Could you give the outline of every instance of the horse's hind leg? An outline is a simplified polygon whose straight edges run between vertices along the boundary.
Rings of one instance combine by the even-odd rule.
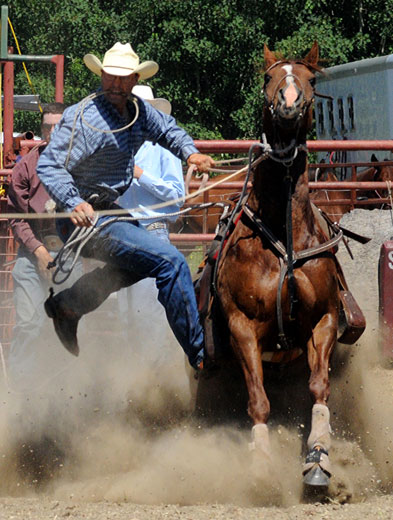
[[[329,377],[329,364],[330,356],[335,344],[337,329],[335,325],[337,318],[334,314],[326,314],[314,329],[313,335],[308,344],[308,360],[311,372],[309,384],[309,388],[315,403],[312,410],[312,416],[311,431],[307,443],[308,451],[303,471],[305,485],[328,487],[331,471],[328,453],[330,446],[330,415],[327,403],[330,394]]]

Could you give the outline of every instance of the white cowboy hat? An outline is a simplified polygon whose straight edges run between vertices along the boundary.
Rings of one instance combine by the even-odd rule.
[[[117,76],[127,76],[136,72],[141,80],[149,78],[153,76],[157,73],[159,67],[158,64],[152,61],[147,61],[140,64],[139,62],[139,58],[129,43],[123,44],[117,42],[113,47],[106,52],[102,63],[94,54],[86,54],[83,59],[86,66],[94,73],[99,76],[101,76],[103,70],[109,74]]]
[[[144,85],[137,85],[132,88],[132,93],[141,98],[147,101],[155,108],[169,115],[171,112],[172,106],[171,108],[171,103],[167,100],[163,98],[154,98],[153,92],[150,86]]]

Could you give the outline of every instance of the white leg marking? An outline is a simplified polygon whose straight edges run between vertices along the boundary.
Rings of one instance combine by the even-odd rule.
[[[268,426],[265,424],[258,424],[253,426],[251,434],[252,434],[252,441],[249,445],[250,450],[257,450],[264,453],[269,459],[271,454],[269,435]]]
[[[330,448],[331,443],[330,438],[331,429],[329,421],[330,419],[330,413],[328,407],[324,405],[320,404],[314,404],[312,411],[312,425],[310,434],[308,440],[307,445],[310,450],[314,448],[315,446],[319,446],[328,451]]]

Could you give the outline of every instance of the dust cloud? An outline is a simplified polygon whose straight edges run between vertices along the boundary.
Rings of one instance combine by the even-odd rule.
[[[284,381],[273,383],[271,433],[273,471],[269,479],[258,480],[254,472],[255,459],[248,447],[250,440],[250,425],[241,413],[241,419],[234,417],[235,404],[229,409],[227,421],[218,422],[194,413],[197,382],[188,371],[181,349],[166,328],[159,331],[161,340],[155,357],[141,330],[152,332],[153,322],[139,323],[138,331],[126,343],[109,307],[105,307],[86,317],[80,332],[81,355],[74,359],[61,346],[43,338],[45,369],[35,387],[29,391],[16,391],[9,382],[1,394],[0,449],[0,491],[3,495],[28,496],[42,493],[59,500],[71,498],[82,501],[130,502],[148,504],[235,504],[246,506],[275,504],[286,507],[303,501],[301,475],[305,441],[308,434],[311,405],[305,380],[300,386],[301,399],[290,386],[283,399]],[[330,411],[333,436],[330,456],[333,469],[329,498],[337,502],[362,501],[379,492],[392,492],[393,472],[393,371],[382,366],[378,355],[377,296],[366,289],[362,280],[353,285],[349,274],[350,286],[364,311],[368,322],[367,330],[356,346],[338,345],[332,362]],[[232,403],[236,392],[234,387],[228,398]],[[275,413],[280,406],[282,415]]]
[[[144,503],[153,505],[170,504],[232,503],[244,506],[277,504],[284,507],[302,502],[301,472],[304,441],[307,435],[307,427],[299,421],[290,426],[273,421],[271,429],[272,460],[276,478],[276,490],[272,492],[271,481],[257,481],[253,472],[253,453],[247,448],[250,437],[249,425],[227,424],[220,426],[207,425],[203,419],[192,414],[196,380],[187,376],[183,354],[174,341],[171,346],[171,362],[160,368],[145,366],[140,358],[128,355],[128,365],[121,355],[116,363],[113,354],[124,349],[124,345],[86,345],[86,352],[66,370],[62,386],[52,385],[51,395],[41,394],[24,401],[7,394],[3,400],[8,406],[8,430],[2,423],[2,438],[8,440],[3,446],[0,470],[2,492],[12,496],[27,496],[42,492],[60,500],[99,501]],[[348,365],[337,381],[332,380],[332,425],[335,431],[330,455],[334,471],[330,493],[332,500],[347,501],[364,500],[378,489],[387,488],[392,479],[391,426],[390,400],[380,373],[368,370],[369,359],[350,353]],[[22,445],[28,449],[21,459],[19,452]],[[31,455],[38,466],[27,461]]]
[[[270,491],[255,488],[255,482],[251,473],[252,455],[248,447],[250,436],[249,428],[230,425],[207,426],[203,418],[193,415],[197,382],[187,368],[182,350],[168,331],[161,332],[163,343],[160,347],[161,362],[147,362],[143,353],[144,344],[141,338],[133,337],[134,349],[128,348],[115,333],[105,335],[99,316],[90,315],[87,328],[90,332],[80,335],[81,353],[78,359],[59,349],[55,366],[53,355],[46,371],[41,365],[42,373],[35,387],[19,392],[9,386],[2,395],[0,470],[0,493],[12,496],[32,496],[40,492],[58,499],[126,501],[149,504],[237,503],[243,505],[272,502]],[[284,503],[297,503],[299,494],[298,477],[301,473],[301,434],[282,427],[272,432],[272,444],[279,455],[275,461],[276,472],[283,475],[280,485]],[[162,348],[167,352],[162,360]]]

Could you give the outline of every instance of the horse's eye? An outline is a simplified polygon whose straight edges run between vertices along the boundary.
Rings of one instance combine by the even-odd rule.
[[[270,82],[271,78],[272,77],[268,74],[265,74],[264,79],[264,86],[265,86]]]
[[[309,82],[312,88],[313,87],[314,89],[316,82],[316,78],[314,77],[310,79]]]

